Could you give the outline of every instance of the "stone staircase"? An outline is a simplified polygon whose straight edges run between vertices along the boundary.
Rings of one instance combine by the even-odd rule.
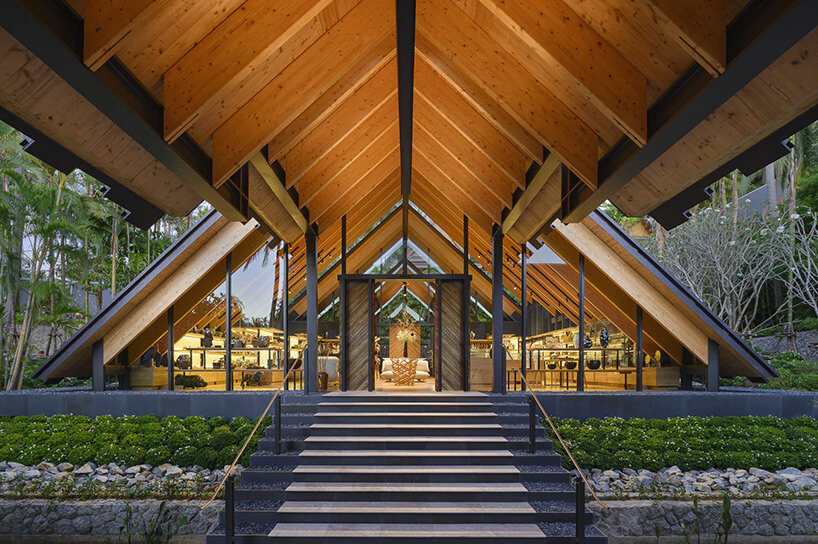
[[[287,394],[283,400],[282,454],[274,455],[274,430],[270,428],[236,487],[235,530],[237,543],[457,543],[575,543],[575,491],[543,428],[537,427],[537,453],[528,454],[528,402],[523,395],[494,395],[478,393],[387,394],[369,393],[334,393],[315,395]],[[587,516],[586,543],[597,544],[608,542]],[[224,527],[220,524],[207,539],[208,544],[224,543]]]

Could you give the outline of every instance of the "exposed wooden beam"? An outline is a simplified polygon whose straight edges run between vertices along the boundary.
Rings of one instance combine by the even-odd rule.
[[[683,49],[688,52],[697,63],[715,77],[724,72],[727,62],[727,44],[726,31],[727,25],[726,0],[686,0],[682,2],[675,0],[647,0],[654,8],[656,23]]]
[[[546,4],[530,0],[458,0],[459,4],[485,26],[487,21],[495,20],[505,28],[489,25],[490,32],[544,84],[559,85],[567,92],[583,98],[602,112],[634,142],[643,145],[647,138],[647,79],[623,56],[569,7],[560,0],[551,0]]]
[[[420,0],[418,12],[418,31],[439,49],[487,95],[498,104],[543,145],[561,157],[563,162],[592,189],[597,185],[598,136],[510,55],[499,47],[492,47],[492,38],[460,9],[441,0]]]
[[[116,53],[116,49],[130,33],[151,19],[165,7],[170,4],[172,0],[85,0],[84,9],[83,42],[83,57],[85,65],[92,70],[96,71],[112,56]]]
[[[738,51],[737,56],[729,61],[724,73],[702,89],[695,88],[688,92],[692,97],[671,100],[661,106],[668,111],[656,112],[657,104],[650,109],[654,117],[661,117],[646,145],[640,148],[629,148],[626,144],[600,160],[600,185],[595,191],[585,191],[575,206],[562,218],[564,222],[574,223],[581,220],[607,200],[614,198],[618,191],[676,144],[709,116],[813,30],[818,19],[818,3],[803,0],[799,2],[773,2],[771,10],[780,5],[783,11],[760,36],[752,35],[753,40],[748,44],[743,41],[747,38],[738,34],[735,45]]]
[[[394,12],[388,4],[379,0],[362,0],[301,55],[286,67],[283,71],[213,133],[213,184],[218,187],[237,169],[271,140],[321,95],[341,79],[345,72],[367,56],[394,28]]]
[[[323,30],[317,17],[324,8],[331,4],[333,0],[287,0],[271,3],[266,0],[247,0],[166,72],[164,76],[164,98],[165,108],[164,137],[171,141],[186,130],[199,114],[228,94],[253,72],[259,73],[269,81],[273,79],[284,66],[314,42]]]
[[[250,163],[258,172],[262,178],[299,228],[302,234],[308,229],[308,220],[286,189],[283,182],[276,173],[261,152],[259,152],[251,158]],[[290,243],[294,241],[285,239],[284,241]]]
[[[517,200],[502,223],[503,232],[507,234],[528,210],[535,198],[558,171],[561,167],[561,163],[555,155],[549,154],[545,161],[539,168],[527,187]],[[551,214],[542,217],[543,224]],[[524,243],[529,240],[518,240],[519,243]]]
[[[153,121],[162,118],[162,106],[149,98],[149,93],[141,88],[134,88],[132,80],[123,80],[117,72],[104,67],[96,73],[87,70],[79,56],[81,52],[71,48],[82,40],[81,36],[43,26],[43,21],[62,21],[67,24],[59,29],[81,28],[80,24],[71,25],[65,20],[70,14],[50,3],[36,3],[44,11],[35,15],[25,7],[16,1],[4,5],[0,25],[41,60],[63,80],[107,117],[125,133],[202,198],[209,202],[228,219],[235,221],[247,220],[232,202],[226,189],[216,190],[209,181],[210,160],[203,151],[190,141],[181,139],[170,146],[162,137],[160,128]],[[105,70],[106,82],[100,79],[99,74]]]

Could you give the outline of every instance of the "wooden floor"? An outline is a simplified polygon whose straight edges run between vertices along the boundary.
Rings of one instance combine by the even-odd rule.
[[[434,390],[435,384],[433,379],[428,379],[423,382],[416,381],[414,385],[410,386],[399,386],[390,381],[389,381],[379,379],[375,381],[375,390],[385,392],[433,392]]]

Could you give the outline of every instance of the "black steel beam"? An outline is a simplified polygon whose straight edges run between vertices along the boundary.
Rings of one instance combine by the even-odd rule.
[[[174,332],[175,323],[174,312],[174,306],[172,305],[168,308],[167,315],[167,341],[168,347],[167,351],[168,367],[168,383],[167,390],[170,391],[174,390],[174,366],[175,360],[174,345],[175,341]]]
[[[407,197],[411,191],[412,153],[413,112],[414,69],[416,4],[415,0],[396,0],[397,69],[398,73],[399,129],[401,169],[401,194]]]
[[[60,2],[43,0],[31,1],[16,0],[3,3],[0,26],[36,56],[69,85],[200,196],[208,201],[226,217],[231,220],[247,220],[230,202],[227,190],[216,190],[211,183],[212,162],[207,154],[188,137],[183,137],[170,144],[163,139],[163,107],[113,58],[95,73],[88,69],[82,61],[83,22],[75,13]]]
[[[103,339],[100,339],[92,344],[92,390],[96,392],[104,391],[105,385],[103,346]]]
[[[720,363],[720,347],[719,343],[712,339],[708,339],[708,357],[706,375],[706,388],[708,392],[719,392]]]
[[[409,212],[408,197],[404,194],[402,205],[402,256],[403,274],[408,274],[408,239],[409,217]]]
[[[563,216],[566,222],[577,222],[589,214],[606,200],[611,198],[623,187],[691,131],[728,100],[815,28],[818,17],[818,3],[813,0],[755,0],[736,21],[731,24],[727,31],[728,65],[722,75],[714,79],[696,64],[648,111],[648,142],[640,148],[624,139],[599,161],[599,184],[595,191],[584,191],[582,199]],[[754,33],[747,33],[747,26],[755,29]]]

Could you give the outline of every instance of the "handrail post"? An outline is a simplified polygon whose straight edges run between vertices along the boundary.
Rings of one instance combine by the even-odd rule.
[[[584,480],[580,477],[575,478],[576,498],[576,544],[585,544],[585,485]]]
[[[275,449],[275,454],[278,455],[281,453],[281,421],[282,415],[281,398],[280,396],[275,399],[274,409]]]
[[[231,473],[227,478],[225,485],[225,544],[233,544],[234,540],[234,484],[235,476]]]
[[[535,432],[536,428],[535,423],[535,402],[533,397],[529,397],[529,453],[533,455],[536,451],[536,436]],[[533,395],[533,392],[530,393]]]

